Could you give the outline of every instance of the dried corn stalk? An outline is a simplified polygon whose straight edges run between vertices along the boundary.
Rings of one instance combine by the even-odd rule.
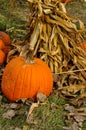
[[[28,0],[31,5],[31,10],[28,24],[29,30],[28,34],[26,38],[30,46],[30,48],[29,49],[34,51],[34,56],[40,57],[42,59],[48,64],[54,74],[56,74],[57,78],[57,84],[61,93],[62,94],[66,96],[76,97],[79,95],[75,94],[79,92],[81,93],[82,89],[85,90],[82,92],[85,93],[86,91],[86,87],[84,87],[84,89],[81,87],[79,87],[81,89],[76,89],[77,87],[75,87],[81,85],[84,83],[85,86],[86,82],[86,71],[85,73],[86,67],[86,53],[76,44],[81,43],[82,43],[85,41],[84,37],[86,29],[85,28],[83,23],[78,19],[68,15],[66,11],[65,6],[58,0]],[[75,89],[74,91],[70,90],[70,88],[72,85]],[[78,25],[73,23],[75,22],[79,24],[79,27],[76,26]],[[58,79],[60,79],[59,82],[58,84]],[[65,88],[69,88],[69,89],[65,89]]]

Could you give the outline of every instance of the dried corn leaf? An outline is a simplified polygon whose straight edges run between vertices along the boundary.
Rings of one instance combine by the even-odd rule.
[[[83,89],[85,90],[86,88],[86,86],[81,84],[82,85],[73,85],[67,86],[62,89],[63,92],[64,90],[69,92],[75,94]]]

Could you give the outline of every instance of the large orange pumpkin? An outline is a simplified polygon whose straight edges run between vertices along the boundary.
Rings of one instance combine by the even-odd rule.
[[[0,65],[4,63],[5,59],[5,54],[1,49],[0,51]]]
[[[40,92],[47,96],[51,93],[53,85],[53,79],[52,74],[49,68],[45,62],[38,58],[34,58],[34,63],[26,63],[23,57],[15,57],[17,58],[13,58],[7,65],[4,71],[2,78],[2,91],[7,98],[12,101],[14,101],[24,98],[32,98],[36,97],[37,93],[41,93]]]
[[[10,44],[11,40],[8,34],[2,31],[0,31],[0,39],[3,40],[4,44],[6,45]]]

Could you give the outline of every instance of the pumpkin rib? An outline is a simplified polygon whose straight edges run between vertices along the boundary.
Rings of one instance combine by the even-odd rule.
[[[35,63],[30,65],[31,67],[31,77],[30,75],[31,79],[30,77],[30,84],[29,82],[30,86],[29,90],[30,88],[30,93],[28,95],[29,98],[34,97],[35,97],[38,90],[38,86],[39,84],[38,83],[39,79],[37,78],[37,74],[39,69],[37,68],[38,64]],[[36,88],[35,86],[36,83]],[[35,60],[35,62],[36,62],[36,61]],[[29,73],[28,74],[29,76]],[[35,80],[34,81],[34,79],[35,79]]]
[[[28,90],[30,90],[31,81],[30,83],[31,79],[31,77],[32,69],[30,65],[29,67],[30,67],[28,71],[28,67],[27,65],[26,68],[26,72],[28,72],[25,79],[25,84],[28,83],[28,85],[26,85],[27,89],[27,97],[29,97],[28,94],[29,96]],[[27,78],[28,76],[28,80],[27,82]],[[30,85],[29,86],[29,84],[30,84]]]
[[[39,93],[40,88],[42,85],[45,86],[45,83],[43,78],[41,78],[40,86],[38,90]],[[45,68],[44,65],[42,69],[41,67],[41,72],[43,77],[45,78],[45,72],[44,74],[43,69]]]
[[[41,89],[42,87],[44,88],[46,88],[46,91],[48,91],[48,88],[47,87],[43,87],[43,86],[47,86],[44,81],[46,81],[46,77],[48,77],[49,75],[47,75],[47,73],[46,73],[46,76],[45,76],[45,73],[44,73],[46,69],[46,64],[38,59],[38,58],[36,62],[38,63],[34,65],[34,72],[36,67],[36,72],[35,73],[39,74],[39,75],[42,75],[42,77],[41,76],[39,76],[38,83],[39,83],[40,80],[40,84],[38,84],[40,86],[38,87],[36,94],[39,92],[43,93],[48,96],[49,95],[49,92],[48,92],[48,94],[44,93],[45,90],[44,91]],[[39,70],[41,70],[41,72],[39,73]],[[42,77],[45,77],[45,80]],[[43,67],[40,66],[42,64]],[[49,91],[50,91],[50,88],[49,88]],[[35,75],[34,77],[36,77]],[[37,71],[38,68],[38,71]],[[34,87],[31,87],[34,88]],[[47,66],[48,67],[48,65]],[[32,76],[33,77],[33,76]],[[32,79],[32,78],[31,78]],[[34,78],[33,78],[34,79]],[[36,83],[37,84],[37,83]],[[35,91],[36,91],[36,90]]]
[[[22,69],[21,69],[24,64],[25,63],[20,61],[21,64],[20,65],[18,63],[19,69],[16,70],[19,70],[17,75],[17,80],[15,80],[16,82],[15,86],[14,86],[14,91],[13,91],[13,99],[17,100],[16,99],[20,99],[22,90],[21,90],[21,92],[20,91],[20,90],[16,92],[16,86],[22,85],[21,84],[19,84],[19,80],[21,80],[20,83],[23,83],[21,81],[23,81],[23,79],[21,78],[21,74],[23,78],[23,73],[22,73]],[[21,87],[17,88],[18,90]],[[16,93],[18,96],[16,96]],[[21,57],[22,58],[22,57]],[[19,84],[19,85],[18,85]],[[23,85],[23,84],[22,84]]]
[[[2,86],[2,92],[4,92],[6,96],[7,96],[9,100],[13,100],[14,96],[13,98],[14,89],[16,86],[16,80],[18,79],[16,75],[18,75],[18,73],[20,70],[21,63],[19,61],[18,63],[18,67],[16,64],[17,58],[13,59],[13,60],[8,63],[10,64],[7,64],[6,69],[4,71],[4,75],[2,77],[2,84],[3,88]],[[5,79],[6,82],[4,82]],[[10,94],[10,99],[9,97]],[[15,75],[14,73],[15,71]],[[13,88],[12,86],[13,84]]]
[[[42,81],[40,83],[39,85],[41,86],[38,88],[38,92],[44,93],[47,97],[49,94],[44,93],[44,91],[41,88],[42,88],[42,86],[47,86],[48,82],[43,82],[46,81],[46,77],[49,77],[49,75],[47,75],[47,72],[44,71],[46,70],[46,66],[48,67],[48,65],[45,64],[45,62],[42,62],[42,61],[38,62],[39,63],[39,66],[37,64],[38,70],[41,70],[40,74],[39,75],[42,75],[42,77],[44,77],[45,79],[44,79],[40,77],[41,79],[40,80]],[[48,88],[47,87],[43,87],[43,88],[46,88],[46,91],[49,93],[48,91]],[[41,66],[40,65],[42,64],[43,67],[41,68]],[[39,59],[37,59],[37,62]],[[47,68],[48,71],[48,68]],[[38,71],[39,72],[39,71]],[[47,84],[46,84],[47,83]],[[50,89],[50,88],[49,88]],[[49,90],[50,91],[50,90]]]
[[[16,71],[15,69],[16,75],[15,73],[16,77],[15,82],[13,88],[13,92],[12,99],[15,99],[16,100],[14,96],[15,95],[16,83],[19,78],[19,73],[21,69],[21,67],[20,69],[19,64],[17,67],[19,67],[19,68],[16,68],[16,66],[15,67]],[[15,62],[16,62],[16,61],[15,60]],[[14,76],[13,77],[14,79]],[[18,92],[17,93],[18,95]]]
[[[16,92],[16,86],[19,86],[17,85],[17,82],[19,82],[20,79],[20,74],[21,74],[21,66],[18,72],[18,74],[17,74],[17,80],[15,80],[16,81],[14,86],[14,90],[13,90],[13,99],[15,99],[16,100],[16,98],[19,98],[20,99],[20,89],[17,87],[17,92]],[[21,82],[20,83],[23,81],[21,77]],[[18,84],[21,85],[21,84]],[[18,94],[16,95],[16,94]],[[18,90],[19,89],[19,90]],[[18,96],[17,95],[18,95]]]
[[[1,49],[0,51],[0,64],[3,64],[5,60],[6,56],[5,58],[5,54]]]
[[[7,87],[4,88],[3,86],[2,91],[3,93],[4,91],[6,98],[7,96],[9,100],[9,91],[13,92],[10,90],[10,83],[8,88],[8,86],[9,79],[7,78],[9,77],[7,73],[6,72],[8,68],[4,71],[5,76],[4,74],[2,77],[2,83],[5,87],[6,85]],[[3,82],[3,80],[4,79],[8,82]],[[10,78],[11,78],[11,77],[10,76]],[[12,97],[12,96],[11,95],[11,97]]]
[[[39,93],[43,93],[44,94],[41,90],[42,85],[45,86],[46,86],[46,82],[44,82],[46,79],[46,73],[43,72],[43,67],[41,70],[42,72],[42,76],[43,74],[44,80],[43,78],[41,79],[42,81],[40,85],[40,87],[38,91]]]
[[[34,65],[36,66],[32,68],[35,70],[32,71],[36,71],[34,77],[32,75],[33,79],[35,79],[37,81],[35,81],[37,85],[37,88],[33,91],[35,91],[35,95],[37,95],[39,88],[40,90],[41,84],[41,83],[44,84],[43,77],[42,79],[43,75],[41,72],[42,72],[42,66],[41,68],[40,64],[37,64],[40,62],[36,61],[38,63]],[[35,69],[35,68],[36,68],[37,69]],[[35,78],[36,76],[36,79]],[[39,77],[39,78],[38,79],[38,77]]]
[[[43,86],[43,84],[44,83],[45,89],[47,90],[41,89],[44,87],[42,87],[39,88],[38,92],[40,92],[46,95],[47,97],[49,95],[50,87],[48,91],[48,88],[45,86],[49,86],[48,85],[48,82],[44,82],[45,80],[47,79],[45,78],[50,76],[46,74],[48,73],[46,72],[44,74],[44,68],[46,70],[46,67],[43,67],[42,70],[42,75],[45,75],[43,76],[45,79],[41,78],[44,80],[43,82],[42,84],[40,85]],[[50,84],[52,83],[49,83]],[[53,85],[51,85],[51,86],[52,86]],[[45,92],[46,92],[46,93],[45,94]]]
[[[0,49],[3,50],[5,46],[3,41],[0,39]]]
[[[34,64],[34,68],[32,63],[31,70],[31,74],[30,87],[30,92],[32,93],[29,93],[28,97],[35,97],[36,91],[34,89],[35,87],[33,83],[35,82],[33,81],[34,77],[33,76],[35,75],[35,70],[38,68],[34,69],[35,65],[35,62]],[[33,73],[34,72],[34,75]],[[37,84],[36,83],[36,85],[37,85]],[[33,89],[32,90],[32,88],[33,88]],[[34,70],[34,71],[33,71],[33,70]]]
[[[23,75],[23,80],[22,81],[23,81],[23,83],[22,82],[21,93],[20,93],[20,96],[21,98],[24,98],[24,96],[22,92],[24,91],[24,87],[25,85],[24,86],[25,76],[27,73],[26,73],[27,72],[25,67],[25,70]],[[26,90],[25,93],[26,93]],[[26,89],[26,88],[25,88]],[[27,95],[27,94],[26,94]],[[27,97],[27,96],[26,97]]]
[[[32,72],[31,71],[32,69],[30,65],[29,64],[29,68],[28,70],[28,65],[26,63],[25,67],[26,65],[24,75],[25,75],[23,81],[24,79],[24,84],[22,88],[22,92],[25,88],[26,90],[25,92],[27,99],[28,97],[28,90],[30,90],[30,84],[29,86],[31,79],[31,74]],[[24,97],[23,93],[21,93],[21,97]],[[28,77],[28,81],[27,82],[27,77]],[[28,83],[28,84],[25,83],[29,82]],[[26,72],[27,72],[27,73],[26,74]],[[30,76],[28,76],[28,75],[29,75]],[[25,76],[26,76],[26,77],[25,78]],[[26,86],[27,87],[25,87],[25,86]]]
[[[2,31],[0,31],[0,38],[4,43],[6,45],[10,44],[11,40],[8,34]]]

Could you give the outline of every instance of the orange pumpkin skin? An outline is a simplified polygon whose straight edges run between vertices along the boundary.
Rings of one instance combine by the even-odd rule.
[[[51,93],[53,85],[53,77],[51,72],[49,68],[45,62],[40,59],[36,58],[34,58],[35,63],[31,64],[25,62],[23,57],[15,57],[17,58],[13,58],[7,65],[4,71],[2,78],[2,83],[1,87],[2,91],[7,98],[12,101],[14,101],[24,98],[32,98],[36,97],[37,93],[41,93],[40,92],[46,95],[47,96]]]
[[[6,56],[11,49],[11,46],[9,45],[8,45],[3,48],[3,52],[4,52]]]
[[[1,50],[4,49],[5,46],[3,41],[0,39],[0,48]]]
[[[0,51],[0,65],[4,63],[5,59],[5,54],[1,49]]]
[[[10,44],[11,41],[9,35],[6,33],[2,31],[0,31],[0,39],[3,40],[4,44],[6,45]]]
[[[79,45],[86,53],[86,43],[80,43]]]
[[[68,3],[73,1],[71,0],[61,0],[62,3],[68,2]]]

